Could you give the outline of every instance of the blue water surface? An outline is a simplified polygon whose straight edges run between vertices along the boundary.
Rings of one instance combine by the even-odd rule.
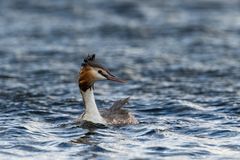
[[[177,159],[233,159],[237,160],[240,156],[240,29],[240,2],[236,0],[147,0],[115,0],[111,1],[99,0],[83,0],[79,1],[67,0],[50,1],[46,0],[10,0],[0,2],[0,154],[0,159],[7,160],[13,159],[36,160],[54,159],[58,160],[65,159],[160,159],[168,160]],[[108,108],[117,100],[122,98],[131,97],[129,104],[125,107],[136,116],[141,124],[116,127],[112,126],[106,128],[90,129],[80,127],[74,121],[83,112],[83,105],[76,80],[83,58],[89,53],[95,53],[98,60],[116,75],[129,81],[125,84],[120,84],[104,81],[95,83],[95,95],[98,108]]]

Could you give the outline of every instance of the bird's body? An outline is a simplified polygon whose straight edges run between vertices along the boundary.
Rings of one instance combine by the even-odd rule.
[[[103,110],[100,110],[100,112],[103,117],[107,122],[109,124],[117,125],[134,124],[138,124],[138,122],[136,118],[130,112],[123,108],[123,106],[127,103],[129,98],[124,98],[126,99],[122,99],[115,102],[111,108]]]
[[[80,71],[79,80],[79,86],[81,94],[83,99],[84,107],[84,112],[77,121],[84,121],[91,122],[96,124],[100,124],[107,125],[107,124],[116,125],[137,124],[138,122],[136,118],[128,111],[125,109],[123,109],[123,105],[127,103],[129,98],[124,99],[116,101],[113,105],[113,106],[107,109],[101,110],[99,111],[95,101],[94,92],[93,94],[94,89],[93,86],[96,80],[103,80],[105,79],[120,82],[124,82],[124,81],[112,75],[108,70],[104,68],[100,65],[95,62],[95,55],[91,56],[89,56],[85,59]]]

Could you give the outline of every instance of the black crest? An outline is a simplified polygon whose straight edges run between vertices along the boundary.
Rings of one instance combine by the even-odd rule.
[[[83,63],[82,64],[83,67],[87,66],[88,64],[88,66],[101,68],[105,70],[108,70],[100,64],[95,60],[95,54],[91,55],[89,55],[85,58]]]
[[[91,64],[95,62],[95,54],[91,55],[89,55],[85,58],[84,59],[84,63],[83,61],[82,66],[86,66],[87,64]]]

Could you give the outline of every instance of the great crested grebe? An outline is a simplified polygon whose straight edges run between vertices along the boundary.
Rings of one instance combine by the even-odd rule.
[[[101,124],[105,125],[109,124],[116,125],[137,124],[138,122],[136,118],[129,112],[121,107],[127,103],[129,98],[127,98],[120,100],[116,101],[111,108],[106,109],[102,110],[99,111],[95,102],[94,93],[93,94],[94,88],[94,83],[99,80],[109,80],[124,83],[125,81],[118,78],[112,74],[111,75],[110,71],[99,64],[95,61],[95,54],[92,55],[85,58],[79,73],[79,77],[78,82],[84,105],[84,112],[80,117],[77,122],[89,122],[97,124]]]

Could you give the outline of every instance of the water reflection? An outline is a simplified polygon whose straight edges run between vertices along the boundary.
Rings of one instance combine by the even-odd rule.
[[[97,134],[94,132],[96,130],[92,130],[85,133],[85,134],[81,136],[77,139],[75,139],[71,141],[72,143],[81,144],[90,144],[88,145],[98,144],[96,140],[94,141],[95,140],[91,137]]]

